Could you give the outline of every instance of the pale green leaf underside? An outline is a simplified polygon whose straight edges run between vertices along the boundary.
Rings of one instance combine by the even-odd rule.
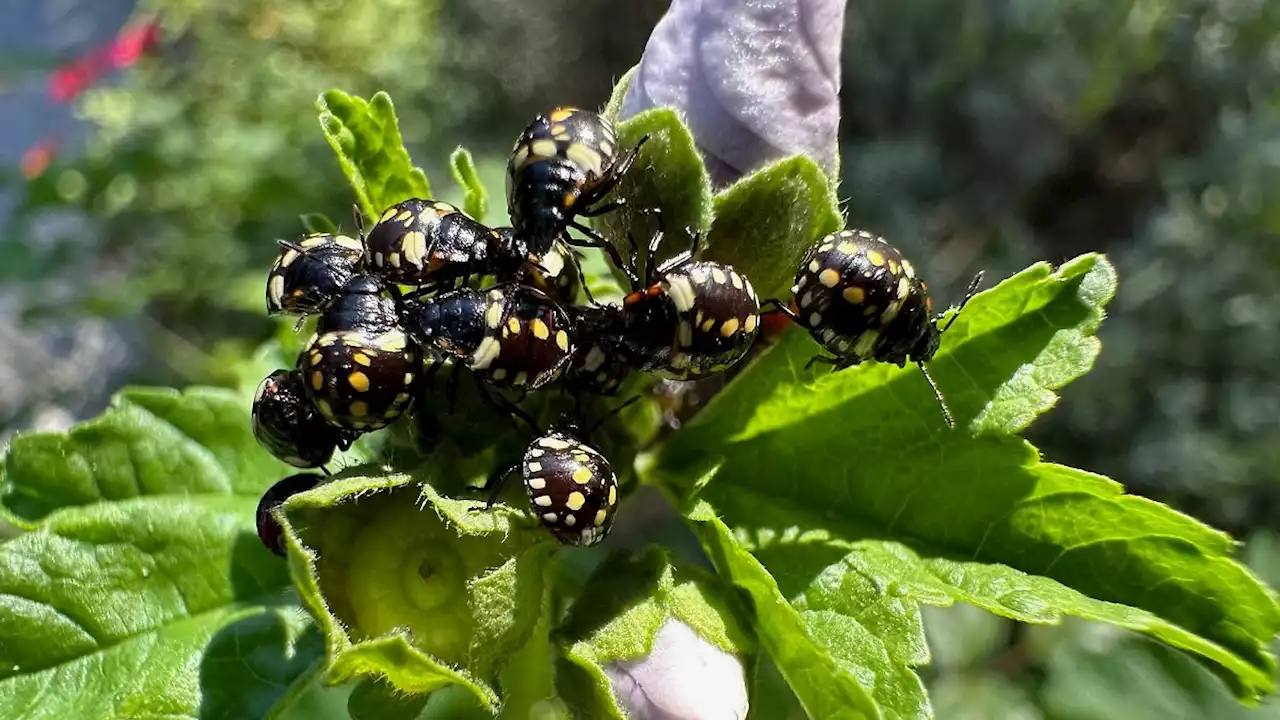
[[[472,155],[467,149],[460,147],[454,150],[450,157],[451,174],[455,182],[464,192],[464,212],[476,220],[483,222],[487,213],[488,205],[488,193],[478,174]]]
[[[693,472],[716,470],[703,495],[742,537],[776,538],[809,529],[849,540],[892,539],[929,560],[930,573],[947,571],[950,589],[930,584],[932,602],[962,599],[1011,616],[1045,622],[1065,613],[1098,618],[1144,631],[1213,661],[1243,698],[1271,690],[1275,664],[1265,645],[1280,627],[1280,613],[1270,592],[1233,559],[1230,538],[1160,504],[1124,494],[1118,484],[1103,477],[1039,461],[1034,448],[1011,436],[1055,402],[1054,390],[1085,371],[1099,348],[1092,334],[1115,282],[1110,266],[1096,256],[1084,256],[1053,272],[1036,265],[976,298],[947,335],[932,368],[962,427],[948,432],[916,369],[873,365],[834,374],[802,370],[816,347],[801,333],[791,332],[659,452],[655,476],[682,496],[696,489]],[[770,569],[794,567],[793,558],[779,554]],[[909,580],[886,572],[885,583]]]

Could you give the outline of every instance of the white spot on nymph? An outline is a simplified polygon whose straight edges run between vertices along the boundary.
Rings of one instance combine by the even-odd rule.
[[[480,370],[488,368],[493,361],[498,358],[501,348],[500,343],[493,337],[487,335],[481,342],[474,352],[469,365],[471,370]]]
[[[908,278],[915,278],[915,271],[913,265],[908,261],[904,259],[902,262],[902,266],[903,270]]]
[[[820,325],[822,320],[821,314],[817,312],[813,312],[808,319],[810,327],[816,327]]]
[[[905,278],[901,278],[899,281],[897,291],[897,296],[899,300],[905,300],[909,294],[910,290],[910,282]]]
[[[800,301],[800,308],[806,308],[810,307],[813,303],[814,299],[814,294],[813,290],[808,290],[802,297]]]
[[[491,329],[495,329],[500,326],[502,317],[502,304],[498,302],[491,302],[485,313],[485,325]]]
[[[296,250],[288,249],[281,258],[279,262],[279,267],[286,268],[294,262],[299,257],[299,253]]]
[[[854,346],[853,350],[855,354],[861,357],[869,357],[876,341],[880,333],[877,329],[867,329],[858,338]]]
[[[564,520],[566,526],[572,527],[576,525],[576,517],[573,515],[567,515]]]
[[[596,372],[603,364],[606,358],[604,353],[599,346],[592,346],[587,355],[584,361],[584,369],[588,372]]]
[[[527,483],[529,487],[535,490],[539,490],[545,488],[546,484],[546,479],[538,477],[532,477],[534,478],[529,478]],[[529,472],[539,472],[542,466],[538,463],[530,463],[527,468]]]
[[[688,278],[678,275],[668,277],[663,284],[667,293],[671,298],[678,312],[686,312],[692,309],[695,303],[696,295]]]
[[[542,496],[535,497],[533,501],[535,504],[541,507],[548,507],[552,505],[552,498],[548,495],[540,495]]]
[[[562,254],[554,249],[541,257],[540,256],[538,264],[547,271],[548,277],[558,277],[564,269],[565,261]]]
[[[542,515],[543,520],[549,523],[554,523],[558,521],[558,515],[553,512],[549,512]]]
[[[708,276],[706,268],[701,266],[697,266],[690,270],[690,274],[694,281],[700,284],[704,283],[708,280]]]
[[[681,321],[678,328],[678,338],[680,346],[685,347],[690,347],[693,343],[693,326],[687,321]]]
[[[568,449],[572,445],[557,437],[550,437],[544,437],[539,439],[537,444],[545,448],[555,450],[561,450]]]
[[[531,448],[526,452],[529,457],[537,458],[541,457],[545,454],[544,450],[537,448]]]
[[[712,277],[717,284],[725,284],[727,281],[726,273],[718,267],[712,268]]]
[[[278,306],[282,303],[284,294],[284,277],[280,275],[274,275],[270,280],[268,287],[271,300],[273,305]]]
[[[809,263],[808,268],[809,272],[816,273],[820,271],[821,265],[817,259],[815,259]]]
[[[732,284],[735,288],[740,290],[744,287],[743,283],[742,278],[736,271],[730,271],[729,277]]]

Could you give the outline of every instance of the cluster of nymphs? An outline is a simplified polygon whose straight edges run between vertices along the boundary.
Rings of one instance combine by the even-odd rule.
[[[450,394],[463,367],[475,379],[482,399],[535,429],[520,464],[492,478],[491,504],[506,476],[519,470],[533,511],[558,541],[575,546],[595,545],[609,533],[618,501],[617,479],[607,460],[572,421],[544,430],[515,403],[527,393],[556,385],[574,395],[615,395],[630,372],[651,372],[670,379],[695,380],[728,370],[746,355],[759,333],[761,304],[749,280],[729,265],[696,259],[700,236],[690,233],[690,246],[659,264],[655,258],[664,235],[661,213],[653,209],[659,228],[642,254],[632,242],[625,258],[614,243],[578,221],[620,208],[623,199],[605,199],[632,165],[647,137],[623,151],[610,124],[594,112],[562,107],[536,118],[521,134],[508,161],[507,198],[512,227],[491,229],[445,202],[414,198],[389,207],[366,234],[357,213],[358,237],[319,233],[283,243],[268,277],[266,297],[269,314],[317,315],[316,332],[291,369],[276,370],[261,383],[253,407],[253,433],[276,458],[300,468],[323,468],[336,449],[347,449],[361,434],[387,426],[412,409],[442,366],[451,364]],[[823,358],[841,368],[869,360],[927,363],[937,350],[941,334],[923,284],[896,250],[870,233],[843,230],[820,240],[801,262],[790,302],[768,301],[810,332],[835,357]],[[602,248],[631,284],[621,304],[597,304],[586,288],[573,246]],[[287,497],[315,486],[323,476],[303,472],[280,481],[263,496],[258,512],[259,534],[272,550],[281,553],[279,529],[270,513]]]

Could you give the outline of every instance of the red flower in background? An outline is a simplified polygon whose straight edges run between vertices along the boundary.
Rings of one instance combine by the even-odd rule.
[[[90,50],[75,60],[60,67],[51,75],[48,86],[48,93],[56,102],[68,102],[92,86],[111,70],[125,68],[134,64],[148,51],[157,45],[160,34],[158,21],[153,17],[124,29],[108,44]]]
[[[57,139],[52,137],[46,137],[29,147],[23,154],[20,160],[20,170],[24,178],[28,180],[34,180],[44,173],[52,162],[57,152]]]

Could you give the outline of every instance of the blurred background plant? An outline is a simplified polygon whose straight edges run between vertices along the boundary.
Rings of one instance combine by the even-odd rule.
[[[1280,325],[1275,278],[1280,259],[1280,6],[1260,0],[997,0],[981,3],[869,0],[850,4],[844,56],[841,188],[851,224],[884,233],[918,259],[940,300],[952,298],[977,266],[1000,278],[1039,258],[1057,262],[1088,249],[1108,251],[1122,275],[1120,294],[1101,332],[1105,348],[1097,370],[1067,389],[1061,406],[1034,427],[1034,440],[1051,458],[1100,471],[1248,540],[1248,559],[1273,583],[1280,582],[1280,542],[1260,530],[1280,527]],[[370,1],[300,0],[68,3],[10,0],[0,16],[0,327],[0,429],[62,425],[98,411],[111,391],[127,382],[167,385],[235,383],[245,358],[279,327],[262,313],[261,283],[276,239],[302,233],[301,214],[319,211],[349,229],[351,196],[315,121],[312,102],[323,88],[392,92],[412,152],[445,200],[461,200],[444,169],[449,151],[461,141],[472,149],[494,198],[503,197],[501,170],[514,135],[534,113],[553,103],[602,104],[617,77],[634,63],[666,2],[572,3],[568,0]],[[1274,717],[1276,710],[1242,711],[1193,662],[1144,641],[1079,623],[1031,630],[959,607],[928,615],[937,656],[928,674],[940,718]]]

